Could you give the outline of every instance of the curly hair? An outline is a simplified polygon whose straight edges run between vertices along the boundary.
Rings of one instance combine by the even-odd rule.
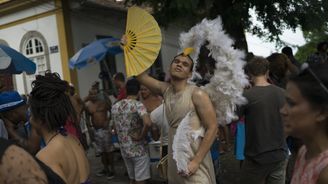
[[[31,112],[34,118],[41,121],[44,125],[45,124],[49,131],[56,131],[65,125],[66,121],[70,118],[76,123],[76,114],[68,95],[69,84],[65,81],[60,79],[59,73],[51,73],[50,71],[46,71],[45,76],[37,75],[35,80],[32,83],[32,92],[29,94],[31,95],[29,103],[30,103]]]
[[[259,56],[255,56],[246,64],[245,69],[245,70],[248,75],[257,76],[265,75],[269,69],[269,64],[268,60],[264,58]]]

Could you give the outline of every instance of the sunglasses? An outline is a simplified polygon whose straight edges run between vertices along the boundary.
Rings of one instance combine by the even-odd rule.
[[[323,83],[317,76],[310,67],[308,63],[304,63],[301,67],[301,71],[303,71],[308,70],[309,72],[316,80],[320,85],[324,91],[328,94],[328,89]]]

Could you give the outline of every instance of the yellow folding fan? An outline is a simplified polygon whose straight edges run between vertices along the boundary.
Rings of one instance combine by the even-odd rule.
[[[161,45],[162,38],[161,35],[161,31],[156,21],[149,13],[142,9],[137,7],[132,7],[128,9],[126,29],[125,35],[123,37],[124,41],[122,46],[124,51],[125,62],[127,77],[135,76],[143,72],[149,68],[155,61],[158,55]]]

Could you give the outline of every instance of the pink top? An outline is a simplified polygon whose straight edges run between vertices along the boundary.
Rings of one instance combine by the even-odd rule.
[[[326,168],[328,164],[328,149],[323,152],[319,154],[319,156],[309,160],[305,160],[305,156],[307,151],[306,147],[304,145],[300,148],[294,168],[294,171],[292,179],[291,184],[316,184],[317,181],[322,170]]]
[[[80,137],[77,130],[76,125],[75,127],[74,123],[71,118],[68,118],[65,124],[64,128],[66,129],[67,133],[75,137],[80,140]]]

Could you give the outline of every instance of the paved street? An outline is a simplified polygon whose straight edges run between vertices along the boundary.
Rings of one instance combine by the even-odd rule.
[[[88,152],[88,157],[90,161],[91,167],[91,179],[92,183],[97,184],[129,184],[128,176],[127,175],[125,171],[125,166],[123,161],[120,157],[119,152],[115,153],[115,170],[116,174],[114,179],[108,181],[106,177],[97,177],[96,174],[97,172],[101,171],[103,167],[100,160],[100,157],[95,157],[95,152],[91,147]],[[158,184],[163,183],[153,179],[148,183],[154,184]]]
[[[218,184],[239,184],[243,182],[240,182],[240,168],[239,166],[240,162],[236,160],[232,150],[229,152],[220,156],[221,169],[220,173],[220,183]]]
[[[117,160],[118,158],[117,153],[115,156],[115,161],[119,161],[117,162],[119,163],[115,164],[115,170],[116,174],[114,179],[110,180],[106,180],[108,179],[104,176],[102,177],[95,176],[97,175],[95,174],[103,169],[103,167],[101,163],[101,158],[99,157],[95,157],[95,153],[94,149],[90,148],[88,151],[88,157],[90,161],[91,167],[91,179],[92,183],[99,184],[126,184],[130,183],[127,181],[129,181],[127,176],[124,176],[125,171],[124,164],[122,160]]]
[[[106,177],[97,177],[96,174],[98,172],[102,169],[102,165],[100,161],[100,157],[95,157],[95,153],[93,149],[91,148],[88,152],[88,158],[90,159],[91,167],[91,179],[93,183],[98,184],[128,184],[129,182],[128,177],[125,173],[125,167],[123,162],[124,161],[120,159],[119,153],[116,153],[115,158],[115,170],[116,174],[114,179],[108,181]],[[221,168],[221,172],[219,184],[239,184],[240,182],[240,176],[239,161],[235,160],[235,158],[233,154],[233,151],[232,151],[220,156]],[[155,184],[161,184],[162,182],[152,180],[148,183]]]

